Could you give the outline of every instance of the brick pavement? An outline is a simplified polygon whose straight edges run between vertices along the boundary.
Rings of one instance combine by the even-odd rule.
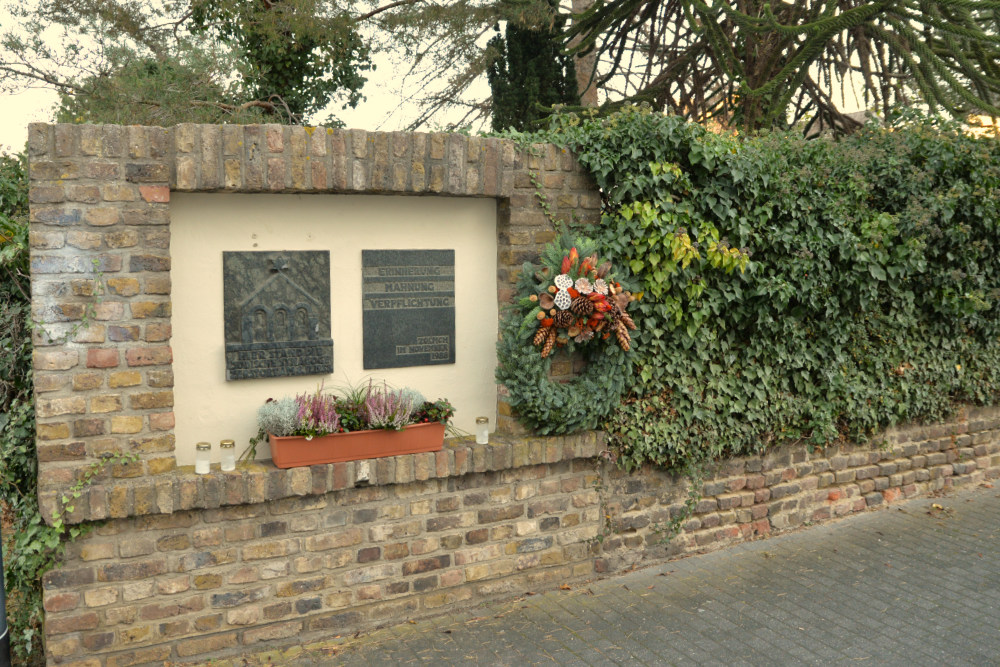
[[[983,486],[936,498],[922,498],[776,537],[659,565],[564,590],[551,591],[342,640],[257,657],[248,664],[335,665],[482,665],[648,665],[681,664],[769,665],[777,664],[986,665],[1000,663],[1000,490]]]

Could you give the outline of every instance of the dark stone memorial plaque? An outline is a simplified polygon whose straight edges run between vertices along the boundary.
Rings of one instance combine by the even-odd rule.
[[[363,339],[363,360],[365,369],[374,369],[455,363],[455,319],[454,250],[362,250]]]
[[[268,251],[264,252],[223,252],[224,312],[226,354],[226,379],[230,380],[333,373],[333,347],[330,318],[330,256],[328,251]]]

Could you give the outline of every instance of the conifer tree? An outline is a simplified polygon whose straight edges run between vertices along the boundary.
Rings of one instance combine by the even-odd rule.
[[[530,129],[535,122],[550,113],[546,110],[558,104],[577,104],[579,100],[575,68],[572,58],[561,51],[561,34],[565,17],[556,15],[556,2],[549,0],[554,10],[549,24],[536,26],[522,25],[515,21],[508,22],[504,36],[497,35],[488,44],[497,54],[486,72],[492,93],[492,125],[494,130],[514,129],[521,130]]]

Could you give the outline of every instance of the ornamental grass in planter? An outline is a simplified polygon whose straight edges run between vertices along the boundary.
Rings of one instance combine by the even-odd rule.
[[[341,395],[324,392],[322,386],[313,394],[301,394],[293,398],[269,399],[258,411],[258,436],[251,440],[251,458],[257,443],[266,437],[270,444],[273,462],[278,468],[286,468],[416,453],[437,451],[442,448],[446,425],[455,412],[448,400],[426,401],[420,393],[408,388],[393,390],[387,384],[377,385],[371,382],[366,387],[346,391]]]

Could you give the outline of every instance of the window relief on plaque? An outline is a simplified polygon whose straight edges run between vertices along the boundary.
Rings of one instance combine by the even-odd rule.
[[[455,266],[453,249],[439,250],[362,250],[363,343],[363,364],[366,369],[418,366],[455,363]]]
[[[226,380],[333,373],[333,347],[330,318],[330,256],[328,251],[268,251],[264,252],[223,252],[223,277]]]

